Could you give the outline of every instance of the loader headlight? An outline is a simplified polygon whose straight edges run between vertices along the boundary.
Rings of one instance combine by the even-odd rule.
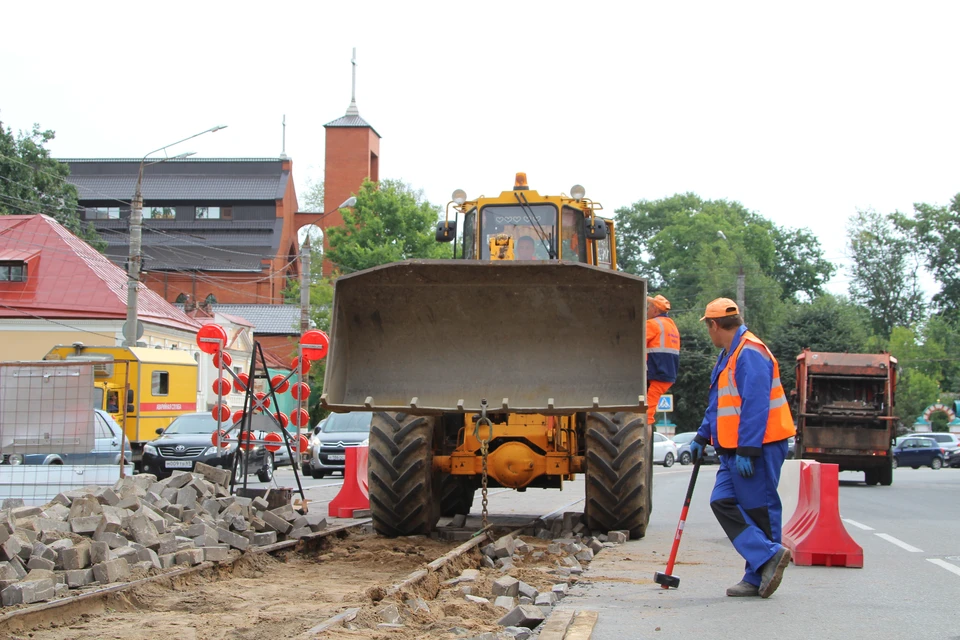
[[[572,198],[578,201],[582,200],[585,195],[585,190],[583,186],[577,184],[571,187],[570,194]]]
[[[461,205],[467,200],[467,196],[464,190],[460,189],[456,189],[452,194],[451,198],[456,204]]]

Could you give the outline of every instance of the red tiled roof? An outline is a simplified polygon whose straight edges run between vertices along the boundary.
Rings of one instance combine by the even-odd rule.
[[[0,256],[12,251],[39,252],[39,262],[28,269],[27,282],[22,285],[6,284],[0,288],[0,318],[25,317],[122,320],[126,318],[127,274],[108,259],[47,215],[0,215]],[[138,293],[138,318],[143,322],[189,331],[197,331],[201,325],[147,287],[141,286]]]

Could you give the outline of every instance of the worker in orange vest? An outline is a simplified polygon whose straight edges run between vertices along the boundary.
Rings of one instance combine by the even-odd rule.
[[[647,369],[647,407],[648,424],[654,424],[656,408],[660,398],[676,381],[679,363],[680,345],[679,332],[673,320],[666,315],[671,308],[670,303],[662,294],[655,297],[647,297],[646,347],[647,353],[646,363]]]
[[[796,431],[780,378],[778,362],[764,343],[746,328],[736,303],[726,297],[709,302],[701,321],[705,321],[711,339],[715,346],[722,349],[712,373],[708,404],[704,419],[690,447],[694,460],[701,455],[706,444],[712,443],[719,454],[720,466],[711,498],[711,506],[720,524],[738,552],[746,560],[746,571],[741,582],[727,589],[727,596],[740,597],[759,596],[766,599],[779,587],[784,570],[791,560],[791,551],[781,545],[782,509],[777,490],[782,465],[788,450],[788,440]]]

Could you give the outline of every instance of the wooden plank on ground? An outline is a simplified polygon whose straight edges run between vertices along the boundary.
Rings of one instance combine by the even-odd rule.
[[[339,624],[344,621],[348,621],[354,619],[361,608],[350,608],[310,629],[300,636],[303,638],[312,638],[317,634]]]
[[[598,619],[598,612],[586,610],[584,611],[578,611],[567,631],[564,640],[589,640],[592,635],[592,631]]]
[[[574,618],[575,611],[563,610],[554,610],[547,619],[542,629],[539,633],[539,640],[564,640],[566,633]]]

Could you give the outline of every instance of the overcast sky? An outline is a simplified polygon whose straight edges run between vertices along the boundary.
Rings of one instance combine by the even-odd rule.
[[[219,123],[230,127],[173,149],[210,157],[275,157],[281,153],[282,117],[287,117],[286,153],[293,158],[296,184],[323,178],[324,124],[343,115],[351,97],[351,47],[358,47],[358,110],[381,135],[381,178],[399,178],[424,191],[428,200],[443,205],[456,187],[472,197],[511,188],[514,172],[526,170],[531,187],[543,193],[567,192],[577,182],[611,214],[617,207],[690,190],[705,198],[735,200],[779,224],[812,228],[835,263],[844,260],[846,220],[859,208],[910,211],[914,202],[945,204],[960,190],[960,54],[956,33],[960,2],[600,2],[351,2],[222,3],[194,2],[137,3],[75,2],[9,3],[3,9],[4,36],[0,41],[0,121],[18,131],[37,123],[58,133],[50,148],[56,157],[134,157]],[[842,271],[829,289],[845,293],[847,279]]]

